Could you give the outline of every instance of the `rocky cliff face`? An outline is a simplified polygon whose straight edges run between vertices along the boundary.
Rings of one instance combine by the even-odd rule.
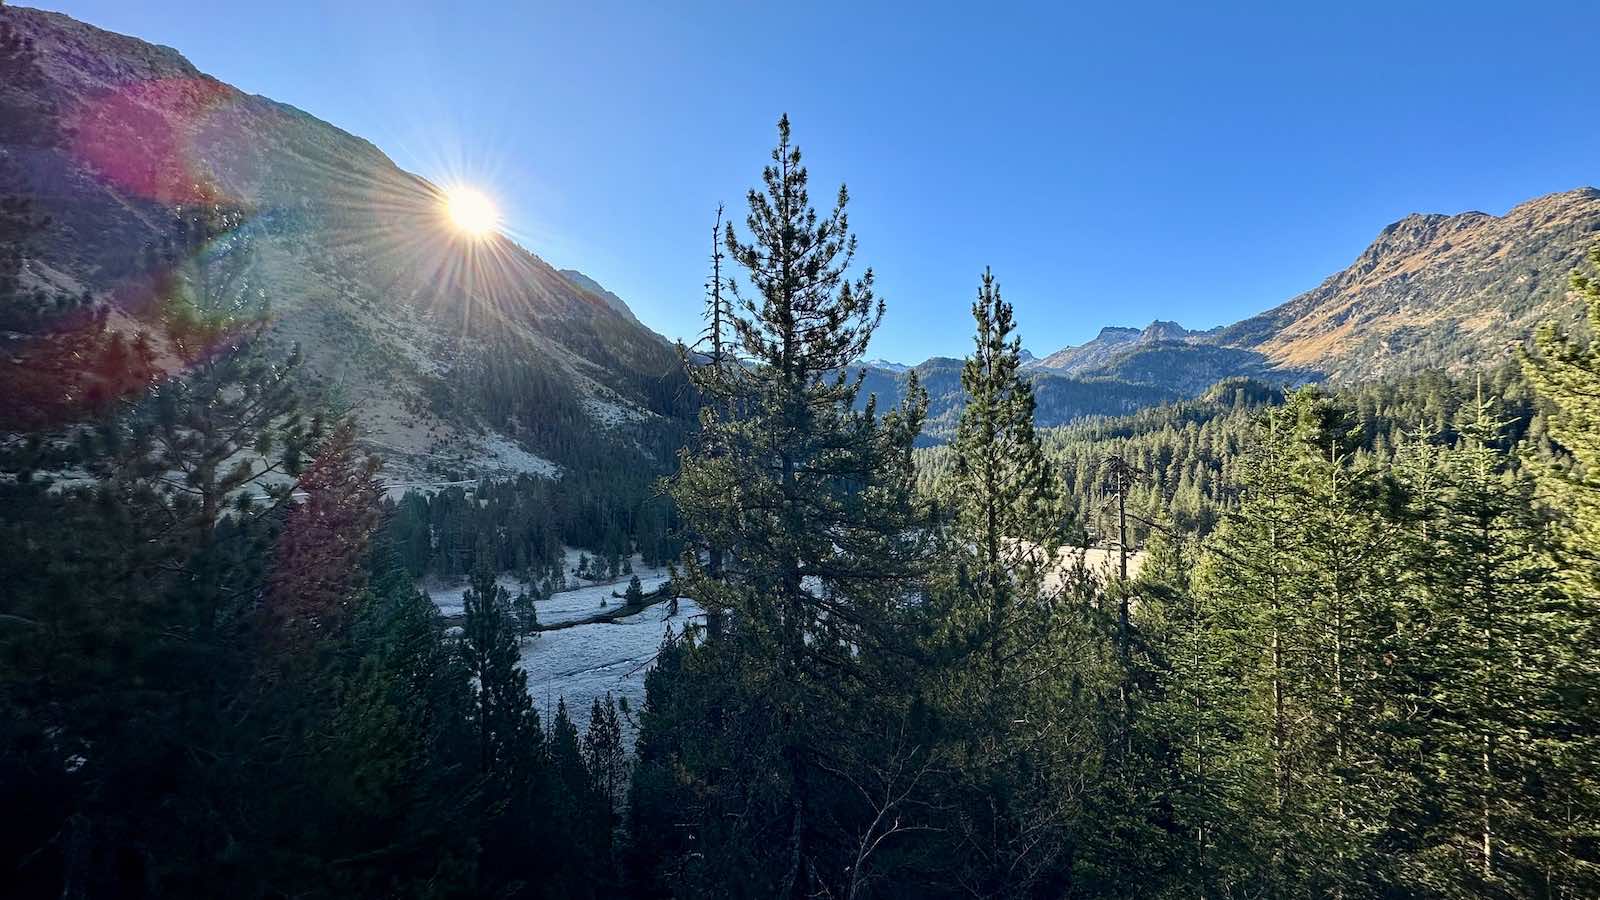
[[[1583,188],[1529,200],[1500,217],[1474,211],[1457,215],[1412,215],[1388,226],[1351,266],[1276,308],[1207,336],[1208,342],[1260,352],[1277,365],[1314,368],[1343,380],[1383,377],[1430,368],[1458,370],[1499,361],[1545,318],[1569,319],[1575,311],[1566,294],[1569,274],[1600,239],[1600,189]]]
[[[639,324],[620,300],[586,279],[576,282],[505,238],[469,240],[447,226],[439,187],[399,169],[373,145],[287,105],[241,92],[198,71],[177,52],[46,12],[6,7],[0,17],[33,44],[28,76],[0,84],[0,151],[50,224],[32,242],[29,278],[110,304],[119,327],[160,330],[165,272],[226,264],[231,273],[219,306],[264,312],[272,342],[302,346],[310,375],[350,405],[367,437],[397,463],[421,469],[465,462],[487,470],[541,470],[536,425],[478,400],[474,386],[486,354],[503,361],[515,380],[534,379],[564,409],[586,409],[596,430],[646,419],[660,411],[658,382],[677,371],[676,355],[664,340]]]

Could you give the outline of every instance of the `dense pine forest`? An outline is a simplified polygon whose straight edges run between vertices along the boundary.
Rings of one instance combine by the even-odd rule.
[[[1482,374],[1291,390],[1238,378],[1197,399],[1041,431],[1013,314],[994,272],[975,273],[974,343],[959,372],[964,402],[940,447],[921,446],[929,400],[913,373],[893,408],[881,406],[855,367],[887,311],[849,225],[845,189],[817,208],[786,117],[743,221],[715,230],[703,336],[657,399],[695,427],[604,448],[559,426],[578,417],[541,391],[526,360],[486,358],[476,404],[528,421],[528,436],[567,467],[560,479],[527,477],[389,498],[351,420],[297,377],[298,356],[260,337],[261,309],[219,311],[186,299],[176,372],[156,366],[148,338],[125,339],[77,302],[26,295],[18,280],[33,214],[22,194],[0,203],[0,290],[7,310],[27,309],[33,341],[7,357],[8,400],[0,473],[0,883],[15,897],[994,897],[1377,898],[1600,897],[1600,348],[1550,325],[1512,363]],[[640,706],[596,699],[581,732],[566,705],[536,705],[518,662],[522,612],[496,575],[548,576],[564,545],[584,547],[615,574],[631,554],[675,564],[672,594],[695,600],[705,617],[665,634]],[[1136,576],[1088,571],[1063,550],[1120,543],[1144,554]],[[426,574],[469,578],[461,621],[447,624],[416,580]],[[1600,250],[1572,285],[1600,330]],[[38,390],[40,372],[70,372],[66,390]]]

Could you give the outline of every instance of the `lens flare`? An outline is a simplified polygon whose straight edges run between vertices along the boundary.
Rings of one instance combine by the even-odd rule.
[[[478,190],[463,187],[451,189],[446,195],[445,202],[448,216],[455,229],[471,237],[482,238],[495,232],[499,224],[498,212],[488,197]]]

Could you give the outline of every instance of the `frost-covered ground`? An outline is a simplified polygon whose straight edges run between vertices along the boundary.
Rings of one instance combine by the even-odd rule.
[[[528,474],[546,477],[560,477],[560,468],[556,464],[529,452],[514,441],[500,434],[492,434],[483,442],[480,462],[486,467],[503,474]]]
[[[564,570],[568,590],[555,592],[549,599],[538,602],[536,608],[540,624],[546,626],[575,621],[603,613],[619,604],[631,577],[627,574],[600,583],[580,578],[573,574],[581,558],[590,554],[573,548],[563,548]],[[423,582],[422,586],[444,616],[460,616],[463,612],[462,598],[469,585],[464,581],[446,584],[431,579]],[[669,578],[665,566],[645,566],[637,554],[631,561],[633,572],[640,578],[643,591],[647,594],[659,588]],[[528,585],[511,574],[502,574],[496,581],[514,597]]]
[[[463,615],[463,596],[469,586],[465,583],[447,586],[441,586],[429,583],[423,586],[439,610],[446,617]],[[514,597],[522,590],[524,584],[511,575],[500,575],[496,581]]]
[[[635,716],[644,699],[644,679],[668,629],[679,634],[688,623],[703,624],[703,613],[691,599],[681,599],[677,616],[668,618],[669,604],[659,603],[631,616],[612,622],[597,622],[535,634],[524,641],[520,661],[527,673],[530,692],[542,715],[554,709],[558,699],[565,697],[571,716],[581,731],[587,725],[592,701],[610,692],[617,697],[626,697]],[[626,738],[631,745],[634,727],[625,723]]]
[[[629,578],[625,576],[621,579],[555,593],[549,599],[536,603],[539,624],[546,627],[591,617],[624,602],[616,596],[625,592]],[[640,579],[644,593],[649,594],[667,581],[668,575],[664,568],[636,566],[635,572]]]
[[[581,731],[587,725],[592,701],[609,693],[627,699],[634,716],[625,717],[625,736],[630,745],[635,733],[632,721],[644,699],[644,679],[668,629],[679,634],[687,624],[704,624],[703,612],[693,600],[681,597],[677,616],[668,618],[669,604],[661,602],[617,621],[589,622],[537,633],[524,639],[519,655],[532,696],[543,717],[553,711],[558,700],[565,697],[571,716]],[[616,608],[630,576],[596,584],[578,579],[571,573],[584,552],[568,548],[563,555],[569,588],[537,604],[539,622],[546,627],[580,621]],[[1062,567],[1070,567],[1079,562],[1099,577],[1110,577],[1116,566],[1116,551],[1093,547],[1087,551],[1064,550]],[[444,615],[460,615],[466,585],[428,586],[428,592]],[[646,594],[658,589],[669,578],[665,567],[646,567],[637,556],[631,561]],[[514,596],[524,585],[508,574],[497,579]],[[1144,554],[1131,554],[1130,574],[1136,573]]]
[[[689,623],[703,623],[702,611],[692,600],[682,599],[677,617],[666,618],[670,605],[663,602],[616,621],[586,623],[535,634],[524,639],[520,654],[531,694],[542,715],[554,710],[557,700],[565,696],[571,716],[581,731],[587,725],[592,701],[608,692],[627,699],[635,712],[643,701],[644,677],[669,627],[677,634]],[[545,627],[579,621],[617,608],[631,575],[595,584],[571,574],[584,552],[569,548],[564,551],[564,567],[571,590],[561,591],[536,604],[539,623]],[[461,616],[466,585],[425,584],[424,588],[444,616]],[[631,562],[646,595],[657,589],[668,580],[667,568],[645,566],[637,555]],[[510,574],[499,576],[498,581],[514,597],[525,585]],[[634,726],[625,722],[626,739],[632,740]]]

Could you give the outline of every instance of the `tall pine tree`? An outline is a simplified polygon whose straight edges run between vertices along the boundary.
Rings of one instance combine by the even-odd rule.
[[[1094,748],[1080,739],[1094,731],[1082,727],[1089,714],[1071,680],[1084,672],[1087,633],[1081,613],[1064,602],[1059,557],[1064,529],[1054,474],[1035,431],[1032,385],[1021,372],[1021,348],[1010,303],[1004,301],[991,271],[984,271],[974,305],[975,347],[962,368],[962,385],[967,398],[956,429],[954,471],[947,500],[951,510],[947,568],[936,593],[948,673],[929,673],[948,682],[943,724],[953,776],[945,802],[951,810],[941,830],[951,843],[943,856],[959,880],[980,895],[1016,895],[1048,885],[1060,871],[1082,799],[1077,789]]]
[[[850,371],[884,314],[869,270],[850,278],[857,242],[849,230],[843,187],[831,212],[821,216],[810,205],[807,173],[785,117],[761,189],[748,192],[747,239],[729,225],[723,237],[728,257],[743,275],[725,283],[738,366],[696,366],[691,375],[712,401],[702,409],[700,444],[684,455],[670,489],[689,531],[722,555],[723,571],[712,576],[689,554],[681,590],[720,617],[735,646],[717,651],[733,655],[744,708],[724,713],[739,732],[738,779],[727,802],[749,810],[750,827],[734,844],[706,847],[705,866],[730,865],[763,882],[756,892],[795,897],[844,880],[849,863],[836,846],[831,805],[850,790],[832,768],[868,725],[851,699],[872,690],[893,697],[886,669],[915,645],[907,622],[917,615],[913,599],[924,570],[927,538],[913,491],[912,442],[920,429],[926,398],[914,385],[902,409],[880,414],[872,400],[858,406],[862,373]]]

